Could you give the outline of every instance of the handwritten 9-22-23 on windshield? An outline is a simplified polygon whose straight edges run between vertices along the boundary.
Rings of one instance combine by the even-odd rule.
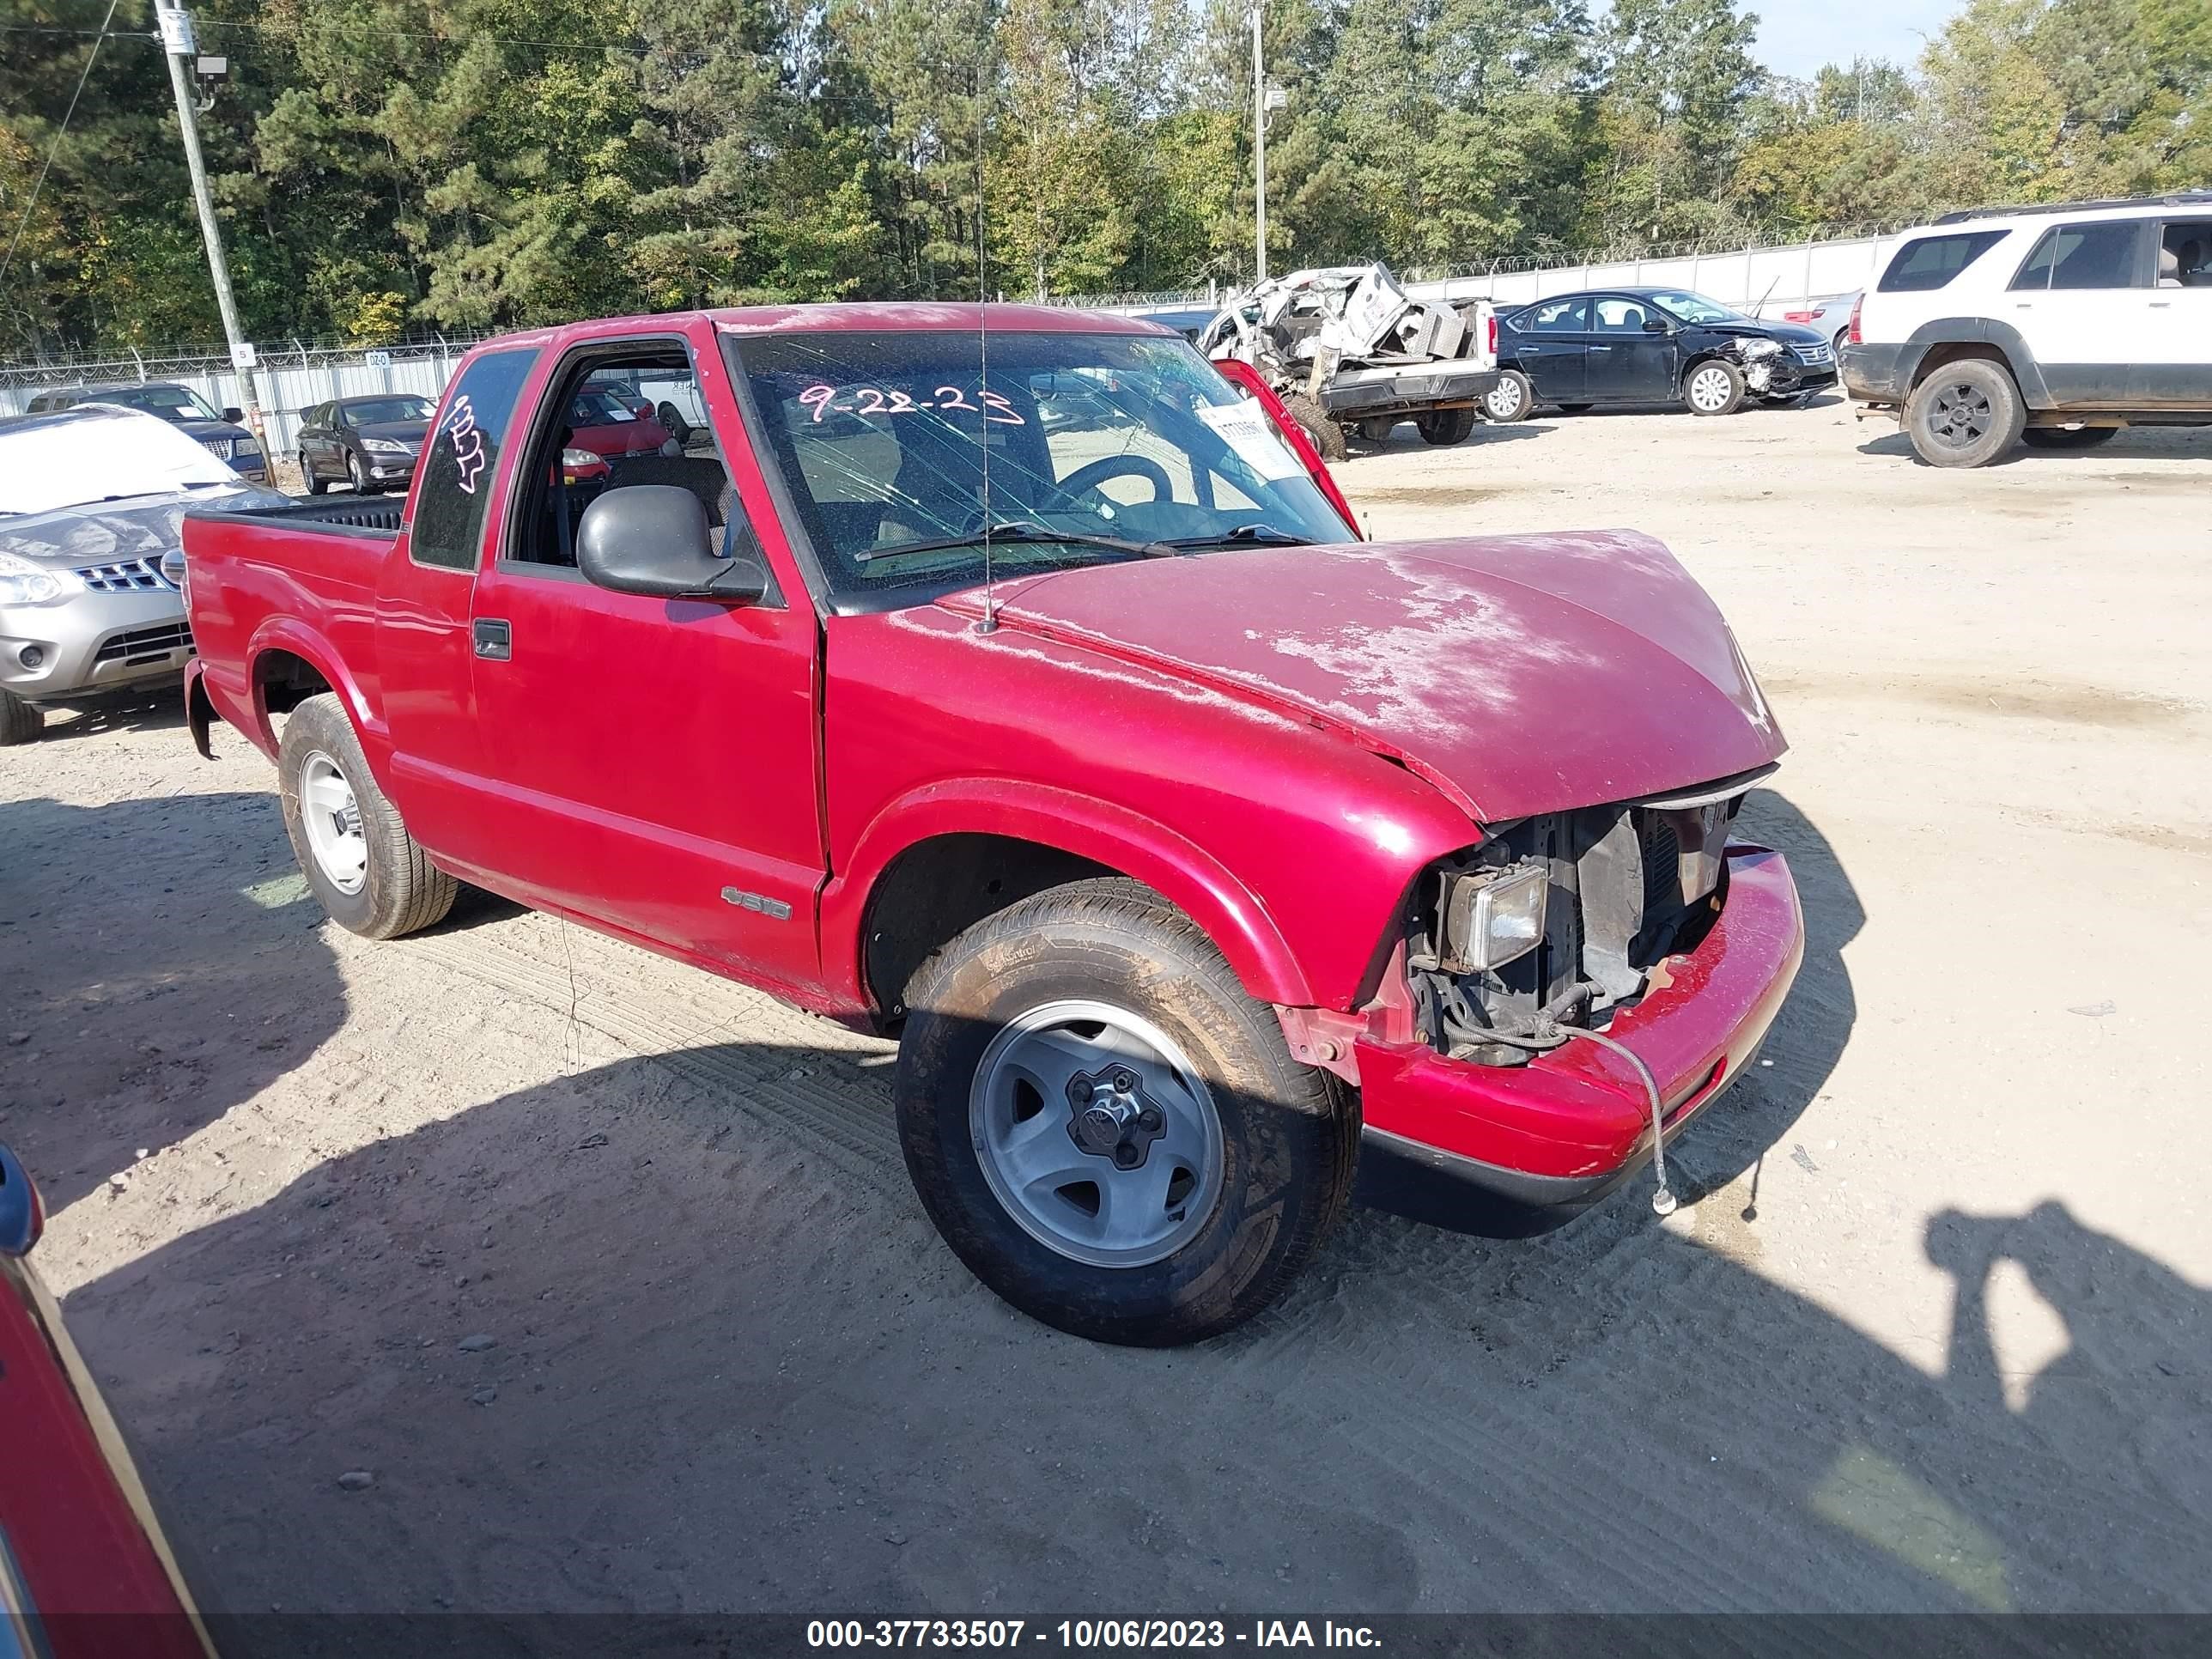
[[[849,414],[863,418],[900,416],[922,412],[981,414],[984,423],[1021,427],[1027,422],[1001,394],[987,390],[979,392],[980,405],[959,387],[950,385],[938,386],[927,399],[899,389],[863,386],[842,388],[819,382],[799,392],[796,402],[811,410],[813,423],[820,423],[827,413]],[[839,401],[841,392],[850,394],[848,401]]]

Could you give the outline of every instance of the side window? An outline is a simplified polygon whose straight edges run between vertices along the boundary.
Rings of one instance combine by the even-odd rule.
[[[2127,289],[2137,286],[2137,258],[2144,221],[2057,227],[2045,233],[2009,285],[2014,290]]]
[[[1581,332],[1588,329],[1588,302],[1581,298],[1539,302],[1523,315],[1517,326],[1523,331],[1548,332]]]
[[[2212,287],[2212,221],[2168,222],[2162,227],[2156,284],[2160,287]]]
[[[675,486],[697,496],[726,556],[758,556],[757,545],[738,501],[688,353],[680,341],[651,341],[627,349],[593,348],[558,378],[540,410],[506,558],[520,565],[574,568],[576,531],[589,504],[611,491],[638,485]]]
[[[1942,289],[2009,234],[2002,229],[1928,236],[1908,242],[1896,252],[1877,284],[1879,292],[1929,291]]]
[[[532,348],[488,351],[473,359],[463,372],[441,415],[418,483],[410,544],[410,556],[417,562],[462,570],[474,569],[500,454],[521,390],[539,354]]]
[[[1598,299],[1593,302],[1597,332],[1641,333],[1647,320],[1653,313],[1640,302],[1624,297],[1614,296]]]

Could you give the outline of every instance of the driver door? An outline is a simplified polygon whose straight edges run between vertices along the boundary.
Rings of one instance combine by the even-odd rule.
[[[814,907],[825,868],[818,819],[816,617],[805,596],[775,590],[747,606],[610,592],[588,582],[574,562],[574,532],[593,499],[642,483],[695,492],[728,548],[760,552],[721,446],[744,441],[710,334],[703,345],[676,333],[596,341],[564,357],[543,386],[506,531],[476,586],[471,630],[475,684],[492,812],[505,818],[496,859],[504,889],[526,902],[588,918],[770,984],[805,985],[816,978]],[[707,417],[681,443],[580,466],[564,465],[568,411],[580,392],[641,372],[680,380]]]
[[[1591,342],[1587,366],[1586,394],[1592,401],[1612,403],[1670,401],[1674,397],[1676,347],[1671,329],[1648,332],[1647,323],[1665,320],[1651,303],[1631,295],[1605,295],[1593,299]]]

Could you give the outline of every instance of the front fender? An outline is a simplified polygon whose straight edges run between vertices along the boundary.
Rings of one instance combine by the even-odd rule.
[[[824,978],[864,995],[863,936],[868,896],[899,854],[935,836],[966,833],[1009,836],[1050,847],[1115,869],[1151,887],[1190,917],[1218,946],[1249,993],[1262,1001],[1304,1006],[1313,1000],[1305,975],[1279,929],[1255,895],[1220,862],[1177,832],[1118,803],[1044,785],[997,779],[968,779],[934,782],[891,801],[867,824],[843,869],[824,889],[820,909]]]

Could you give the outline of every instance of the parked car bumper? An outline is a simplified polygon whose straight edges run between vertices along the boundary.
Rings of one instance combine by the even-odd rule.
[[[1349,420],[1395,411],[1417,412],[1434,407],[1480,403],[1498,383],[1500,370],[1453,367],[1443,362],[1431,368],[1341,369],[1322,388],[1321,399],[1325,412],[1336,419]]]
[[[1910,394],[1911,374],[1926,347],[1900,343],[1857,343],[1846,345],[1841,357],[1842,377],[1847,394],[1856,401],[1900,405]]]
[[[1652,1152],[1649,1102],[1629,1067],[1594,1043],[1571,1042],[1523,1066],[1495,1067],[1449,1059],[1425,1044],[1361,1041],[1356,1047],[1364,1115],[1358,1196],[1364,1202],[1463,1231],[1516,1235],[1554,1227],[1605,1196],[1649,1163]],[[1792,985],[1803,956],[1803,921],[1794,882],[1780,854],[1739,843],[1729,848],[1725,909],[1695,951],[1666,959],[1641,1000],[1615,1015],[1605,1033],[1630,1047],[1650,1068],[1660,1091],[1668,1140],[1748,1068]]]
[[[82,593],[59,604],[0,607],[0,686],[29,702],[63,701],[177,677],[193,653],[181,594],[166,587],[155,590],[110,593]]]
[[[386,488],[404,485],[411,480],[419,459],[415,456],[364,455],[363,459],[370,477],[379,487]]]

